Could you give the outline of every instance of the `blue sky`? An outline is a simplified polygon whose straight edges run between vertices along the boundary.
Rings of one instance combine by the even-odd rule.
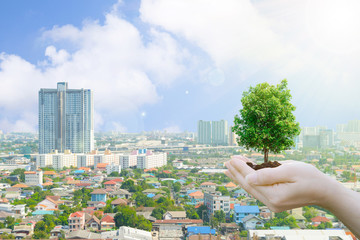
[[[215,120],[226,119],[231,123],[239,109],[242,92],[250,86],[265,81],[275,84],[287,77],[293,98],[292,102],[297,108],[295,115],[302,126],[325,125],[333,129],[337,123],[344,123],[352,119],[359,119],[360,98],[359,63],[360,18],[358,14],[360,4],[354,0],[333,0],[295,1],[277,0],[258,1],[240,0],[212,1],[199,0],[189,1],[150,0],[136,1],[104,1],[98,0],[56,1],[14,0],[16,1],[0,1],[0,131],[37,131],[37,113],[38,89],[43,88],[56,88],[56,81],[69,81],[69,88],[89,88],[94,90],[95,110],[95,131],[116,130],[126,132],[135,132],[144,130],[195,131],[197,120]]]

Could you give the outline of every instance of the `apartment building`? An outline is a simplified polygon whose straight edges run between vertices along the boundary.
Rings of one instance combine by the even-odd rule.
[[[228,214],[230,210],[230,196],[222,196],[221,192],[209,193],[211,192],[205,192],[204,195],[204,204],[208,209],[209,215],[214,214],[215,211],[221,210],[225,212],[225,214]]]
[[[25,176],[25,184],[30,186],[41,185],[43,184],[43,171],[39,170],[41,171],[26,171],[24,172]]]

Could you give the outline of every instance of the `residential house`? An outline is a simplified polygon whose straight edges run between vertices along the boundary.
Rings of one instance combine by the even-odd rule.
[[[112,207],[115,207],[119,205],[128,205],[129,201],[127,199],[123,199],[119,198],[111,202]]]
[[[118,186],[117,182],[111,180],[106,182],[105,181],[104,186],[106,188],[114,188],[118,187]]]
[[[92,192],[91,193],[91,201],[95,202],[98,201],[106,202],[107,198],[106,199],[107,192],[103,189],[97,189]]]
[[[209,191],[214,192],[216,189],[216,185],[217,187],[216,183],[210,182],[203,182],[200,186],[200,188],[204,191]]]
[[[154,222],[153,223],[153,229],[154,231],[158,231],[161,227],[176,226],[201,226],[203,225],[203,221],[200,219],[184,219],[180,220],[174,219],[170,219],[172,220],[157,220]]]
[[[92,215],[86,222],[85,224],[86,228],[92,231],[96,231],[101,230],[101,223],[99,219],[94,215]]]
[[[114,217],[113,217],[109,215],[105,215],[101,220],[101,230],[110,230],[114,228],[115,228],[115,224]]]
[[[242,220],[243,225],[246,230],[253,229],[257,229],[259,227],[263,227],[265,222],[266,221],[262,219],[258,216],[255,216],[251,214],[246,216],[242,219]]]
[[[141,240],[153,240],[153,238],[151,232],[146,231],[138,229],[125,226],[121,226],[118,230],[112,231],[106,231],[101,233],[102,240],[103,239],[109,239],[128,240],[138,239]]]
[[[259,207],[257,206],[242,206],[238,204],[235,204],[234,207],[234,220],[238,225],[238,223],[242,223],[242,219],[247,216],[253,214],[251,215],[258,216],[259,216],[260,212]]]
[[[83,230],[85,226],[85,213],[83,212],[76,212],[69,215],[68,222],[70,231]]]
[[[229,192],[230,191],[231,191],[238,187],[237,185],[232,182],[230,182],[226,184],[225,186]]]
[[[200,191],[194,191],[196,192],[192,192],[188,194],[188,195],[190,199],[190,204],[193,205],[198,205],[200,203],[204,202],[204,193]]]
[[[17,214],[21,216],[25,216],[26,215],[26,211],[25,204],[18,205],[4,204],[0,204],[0,211],[3,211],[8,213]]]
[[[312,223],[313,226],[317,226],[324,222],[330,222],[330,219],[329,219],[325,217],[319,216],[317,216],[311,219]]]
[[[177,219],[177,220],[186,219],[186,211],[168,211],[163,214],[163,218],[164,220]]]
[[[14,226],[13,233],[16,236],[31,236],[33,234],[34,230],[34,229],[36,222],[32,221],[24,221],[26,222],[22,222]]]
[[[43,201],[39,202],[35,208],[37,210],[49,210],[51,211],[58,210],[59,205],[63,204],[65,202],[61,200],[60,201],[60,196],[46,196],[46,197]]]

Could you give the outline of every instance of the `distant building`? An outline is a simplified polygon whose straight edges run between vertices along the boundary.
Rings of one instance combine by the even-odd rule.
[[[24,172],[25,176],[25,184],[30,186],[41,185],[43,184],[43,171],[39,170],[41,171],[26,171]]]
[[[228,124],[226,120],[214,121],[205,121],[201,120],[199,121],[198,122],[198,141],[196,141],[200,144],[223,145],[228,145],[229,143],[229,133]]]
[[[107,197],[107,192],[103,189],[97,189],[92,192],[91,193],[91,201],[94,202],[101,202],[99,201],[106,203],[107,198],[106,195]]]
[[[207,121],[199,120],[198,123],[197,132],[198,134],[197,138],[197,142],[200,144],[212,144],[212,140],[211,135],[212,134],[211,127],[211,121]]]
[[[225,214],[228,214],[230,210],[230,196],[222,196],[220,192],[211,193],[207,192],[205,192],[204,195],[204,205],[208,208],[208,212],[210,215],[214,214],[215,211],[221,210],[225,212]]]
[[[121,171],[121,166],[119,165],[115,165],[114,163],[110,163],[112,164],[108,164],[106,167],[106,170],[108,175],[112,173],[113,172],[120,173]]]
[[[156,153],[151,152],[153,151],[148,150],[144,153],[140,154],[137,155],[137,163],[136,168],[145,169],[155,168],[165,166],[167,163],[167,154],[166,152]]]
[[[259,216],[260,212],[259,207],[257,206],[242,206],[239,204],[235,204],[234,207],[234,220],[237,224],[242,223],[243,223],[243,219],[248,216],[251,215],[256,217]]]
[[[88,153],[94,149],[93,97],[92,91],[88,89],[68,89],[68,84],[65,82],[59,82],[57,85],[57,89],[40,89],[39,94],[39,154],[49,153],[55,150],[57,150],[62,153],[67,149],[74,153]]]

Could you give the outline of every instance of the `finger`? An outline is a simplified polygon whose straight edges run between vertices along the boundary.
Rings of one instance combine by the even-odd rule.
[[[242,155],[233,155],[231,158],[231,159],[244,161],[245,162],[253,162],[251,160],[246,157]]]
[[[254,186],[254,187],[248,184],[243,175],[239,173],[239,171],[232,166],[228,161],[226,164],[226,165],[228,169],[229,175],[235,182],[252,196],[264,203],[268,202],[267,201],[267,200],[261,192],[261,190],[262,192],[264,187],[260,186]]]
[[[247,175],[246,178],[247,183],[253,185],[271,185],[279,183],[294,182],[293,176],[297,173],[293,169],[288,166],[290,165],[281,165],[275,168],[265,168],[255,171],[252,173]]]
[[[236,178],[231,174],[229,170],[228,170],[224,172],[224,174],[234,181],[234,182],[238,184]]]
[[[252,168],[247,165],[245,161],[237,159],[231,159],[229,163],[244,177],[249,174],[255,172]]]

